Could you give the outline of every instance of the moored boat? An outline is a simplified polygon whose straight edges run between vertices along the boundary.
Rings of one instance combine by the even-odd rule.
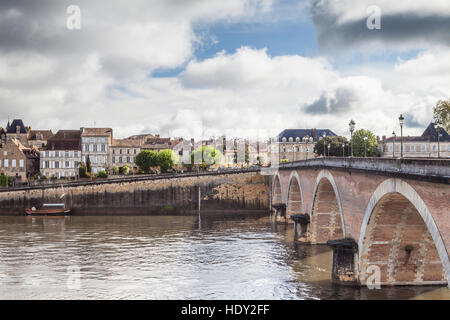
[[[43,206],[42,207],[38,209],[34,207],[25,209],[25,211],[26,215],[33,216],[60,216],[67,215],[71,212],[70,208],[66,207],[65,203],[57,203],[53,204],[43,204]]]

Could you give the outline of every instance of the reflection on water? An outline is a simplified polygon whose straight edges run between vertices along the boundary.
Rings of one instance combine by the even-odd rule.
[[[450,291],[444,287],[399,287],[376,290],[335,286],[331,284],[331,251],[325,246],[303,246],[293,244],[293,226],[273,226],[267,218],[235,217],[204,214],[200,224],[197,216],[94,217],[80,216],[56,218],[28,217],[0,217],[0,298],[5,299],[116,299],[302,299],[450,299]],[[73,285],[74,269],[80,271],[79,287]]]

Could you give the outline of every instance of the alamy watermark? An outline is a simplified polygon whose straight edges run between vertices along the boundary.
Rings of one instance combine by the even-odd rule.
[[[369,15],[366,21],[366,25],[369,30],[380,30],[381,28],[381,18],[382,12],[380,7],[375,5],[370,5],[372,6],[367,7],[366,12]]]
[[[81,10],[79,6],[77,5],[71,5],[67,7],[66,12],[69,15],[66,21],[66,25],[67,29],[72,30],[80,30],[81,28]]]

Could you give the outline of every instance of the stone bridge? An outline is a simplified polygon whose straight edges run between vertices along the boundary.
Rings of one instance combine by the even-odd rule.
[[[450,235],[450,160],[389,159],[373,158],[321,158],[280,165],[277,169],[263,170],[270,178],[270,203],[275,213],[275,218],[278,222],[294,224],[295,242],[309,244],[327,244],[333,248],[333,281],[340,284],[364,285],[379,279],[382,285],[405,285],[450,284],[450,264],[449,259]]]

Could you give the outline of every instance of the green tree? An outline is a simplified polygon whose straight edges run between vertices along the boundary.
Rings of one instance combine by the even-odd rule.
[[[351,143],[353,150],[353,155],[357,157],[365,157],[365,149],[367,157],[375,157],[379,156],[379,154],[376,137],[374,136],[372,132],[368,130],[361,129],[354,132],[353,137]],[[367,137],[367,141],[364,140],[364,137]]]
[[[102,170],[100,171],[96,174],[97,179],[98,178],[106,178],[108,177],[108,173],[104,170]]]
[[[149,173],[150,171],[150,167],[153,167],[158,166],[157,155],[158,154],[154,151],[150,150],[142,150],[136,157],[136,165],[145,173]]]
[[[433,109],[433,116],[435,121],[440,121],[447,132],[450,132],[450,99],[448,100],[439,100],[436,105]]]
[[[324,151],[325,145],[327,149],[326,154],[327,156],[342,157],[344,153],[342,145],[345,145],[344,150],[345,148],[345,156],[348,156],[348,142],[345,137],[337,136],[327,136],[321,139],[315,144],[314,148],[315,152],[319,155],[324,155]]]
[[[4,175],[0,175],[0,186],[9,186],[11,183],[11,178],[8,176]]]
[[[89,177],[89,173],[88,175],[85,164],[82,162],[79,167],[79,177],[81,178],[85,178]]]
[[[124,175],[128,175],[129,171],[129,167],[125,165],[125,166],[122,167],[122,172]]]
[[[171,168],[176,164],[179,162],[179,157],[176,153],[169,149],[164,149],[166,150],[162,150],[157,153],[157,163],[160,168],[162,172],[167,172],[167,170]]]
[[[91,174],[92,172],[92,167],[89,155],[87,156],[86,165],[86,170],[88,174]]]
[[[205,169],[209,167],[210,165],[219,164],[222,162],[222,153],[218,150],[211,146],[204,146],[197,148],[191,155],[191,163],[194,165],[199,165],[201,169]],[[201,158],[201,163],[200,161]]]
[[[113,174],[117,175],[118,173],[119,175],[119,169],[116,165],[113,169]]]

